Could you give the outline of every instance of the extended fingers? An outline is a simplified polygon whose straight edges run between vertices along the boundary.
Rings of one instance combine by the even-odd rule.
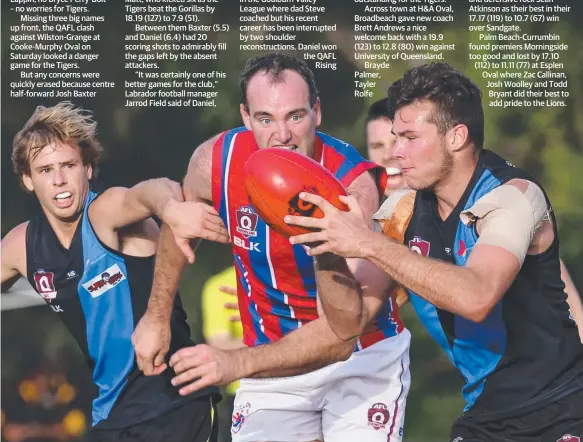
[[[326,226],[326,220],[323,218],[304,217],[298,216],[286,215],[284,218],[284,223],[291,224],[313,229],[324,229]]]
[[[292,244],[311,244],[326,241],[327,237],[327,232],[323,231],[313,232],[305,234],[298,235],[290,237],[289,241]]]

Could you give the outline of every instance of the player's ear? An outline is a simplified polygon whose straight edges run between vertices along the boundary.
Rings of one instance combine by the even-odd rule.
[[[321,111],[321,105],[320,100],[318,97],[314,105],[313,109],[316,115],[316,127],[319,127],[321,123],[321,116],[322,118]]]
[[[251,129],[250,120],[250,116],[244,104],[240,103],[240,111],[243,122],[245,126],[248,130],[253,130]]]
[[[468,141],[469,135],[467,126],[462,124],[458,124],[448,131],[447,136],[446,134],[447,145],[451,153],[458,151],[464,147]]]
[[[85,166],[87,179],[90,180],[92,179],[93,173],[92,169],[92,165],[90,163],[86,165]]]
[[[26,189],[30,192],[34,192],[34,186],[31,179],[30,175],[24,174],[21,177],[23,183]]]

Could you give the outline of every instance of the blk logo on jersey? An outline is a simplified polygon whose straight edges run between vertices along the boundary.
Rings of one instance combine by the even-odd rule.
[[[242,248],[245,250],[259,252],[260,254],[261,250],[259,248],[259,243],[252,241],[248,241],[245,239],[235,236],[233,236],[233,241],[235,246]]]
[[[377,430],[384,429],[390,418],[390,414],[387,406],[383,403],[374,403],[368,411],[368,425]]]
[[[412,241],[411,239],[408,244],[410,250],[415,252],[425,257],[429,256],[430,247],[430,243],[418,237],[414,237]]]
[[[49,303],[56,297],[57,293],[54,284],[54,272],[46,272],[43,270],[38,270],[33,276],[37,292]]]
[[[89,281],[83,284],[83,286],[90,294],[94,298],[100,296],[117,285],[122,281],[126,279],[126,277],[116,263],[100,274]]]
[[[237,224],[236,231],[240,233],[246,237],[256,237],[257,235],[256,228],[257,224],[258,216],[253,210],[250,206],[245,206],[239,208],[236,212],[236,216]]]
[[[312,203],[303,200],[299,198],[299,193],[292,198],[291,198],[289,202],[288,213],[291,215],[298,216],[311,217],[316,209],[316,206]],[[300,193],[305,192],[314,194],[319,195],[317,188],[313,186],[312,187],[304,186]]]

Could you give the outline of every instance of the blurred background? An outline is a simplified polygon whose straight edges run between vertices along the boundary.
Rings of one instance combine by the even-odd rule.
[[[134,31],[125,21],[123,4],[111,1],[92,9],[105,16],[106,22],[97,26],[102,42],[92,44],[101,57],[90,64],[91,70],[101,72],[101,79],[116,82],[116,87],[99,91],[97,98],[72,101],[94,112],[105,153],[99,179],[107,185],[129,186],[148,178],[165,176],[181,180],[194,148],[211,136],[223,130],[240,125],[238,74],[247,58],[256,54],[239,52],[238,4],[221,1],[211,22],[231,24],[229,34],[209,34],[209,40],[227,42],[227,48],[217,61],[162,63],[161,70],[225,71],[228,78],[222,81],[216,108],[125,108],[124,80],[135,80],[134,71],[124,68],[124,36]],[[486,146],[532,174],[543,184],[553,203],[559,226],[562,255],[578,288],[583,287],[583,133],[583,34],[580,22],[582,7],[580,0],[553,2],[571,6],[570,14],[562,14],[559,24],[523,24],[523,31],[534,33],[557,32],[570,49],[559,57],[568,76],[570,95],[564,108],[486,108]],[[12,304],[4,300],[1,318],[2,441],[37,441],[80,440],[90,421],[91,399],[94,393],[90,373],[73,340],[47,305],[10,309]],[[384,71],[371,99],[354,99],[354,71],[362,69],[353,58],[353,15],[363,12],[363,5],[347,0],[318,0],[318,4],[327,7],[320,23],[339,25],[337,33],[305,34],[298,40],[305,43],[318,42],[338,44],[337,70],[314,69],[321,92],[323,115],[322,130],[351,143],[365,153],[363,124],[368,106],[385,95],[387,87],[414,64],[405,61],[393,62],[391,68]],[[402,316],[414,337],[412,347],[412,386],[408,401],[404,441],[446,441],[453,421],[463,409],[460,389],[463,383],[442,353],[422,329],[411,309],[407,305]],[[11,170],[10,155],[13,138],[37,105],[51,106],[57,102],[9,98],[10,82],[18,80],[18,75],[9,69],[9,25],[20,22],[8,1],[2,1],[2,38],[1,227],[3,236],[17,224],[27,220],[40,210],[34,197],[25,193]],[[203,243],[197,254],[197,262],[184,274],[181,289],[195,340],[202,341],[200,303],[201,288],[208,278],[232,264],[228,247]],[[444,33],[444,43],[456,45],[456,51],[446,53],[446,60],[467,74],[485,91],[486,82],[468,59],[468,42],[479,42],[468,30],[468,1],[449,1],[455,8],[455,23],[444,26],[429,26],[430,33]]]

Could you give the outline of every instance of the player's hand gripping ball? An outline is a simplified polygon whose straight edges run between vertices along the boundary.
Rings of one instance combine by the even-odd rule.
[[[261,218],[274,230],[284,236],[288,237],[310,232],[312,230],[287,224],[283,221],[285,216],[290,215],[320,218],[324,217],[322,210],[313,204],[299,198],[300,192],[308,192],[322,196],[338,209],[348,212],[348,207],[340,201],[339,196],[347,194],[345,189],[338,179],[316,161],[301,154],[278,148],[265,148],[257,151],[250,156],[245,165],[245,188],[251,203]]]

